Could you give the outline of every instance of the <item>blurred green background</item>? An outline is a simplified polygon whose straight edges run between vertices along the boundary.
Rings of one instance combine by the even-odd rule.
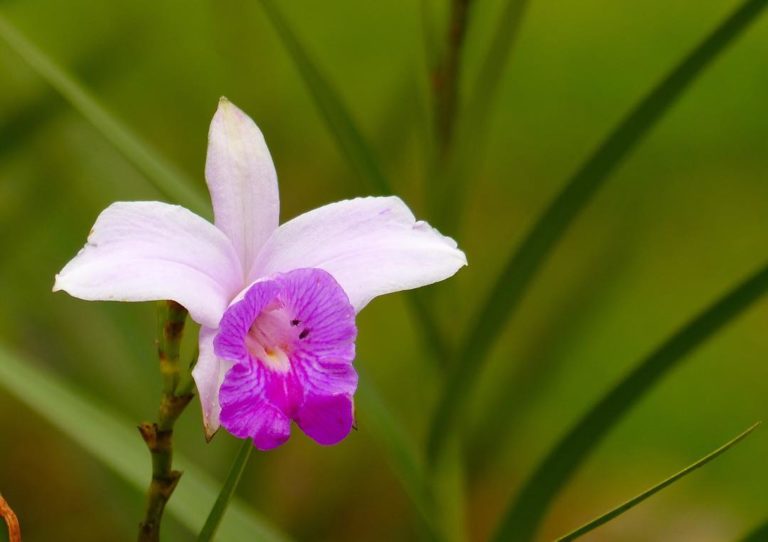
[[[646,352],[768,258],[768,19],[762,18],[702,75],[575,223],[541,273],[493,353],[473,402],[466,432],[468,526],[472,541],[486,538],[510,496],[557,438]],[[280,179],[283,220],[328,202],[370,192],[339,152],[294,65],[257,2],[3,0],[0,9],[28,37],[84,83],[107,108],[204,188],[203,173],[208,123],[222,94],[255,118],[269,143]],[[513,248],[572,171],[630,107],[738,3],[722,0],[575,1],[533,2],[528,11],[493,110],[484,158],[469,176],[463,225],[441,225],[466,251],[470,265],[449,282],[431,288],[442,325],[455,342]],[[134,424],[154,417],[161,387],[154,354],[154,305],[89,303],[51,292],[54,274],[78,251],[99,211],[115,200],[159,199],[158,193],[106,140],[4,45],[0,48],[0,340]],[[598,449],[556,503],[541,533],[542,541],[560,535],[692,462],[757,420],[768,418],[768,302],[762,301],[699,350],[642,401]],[[425,189],[430,124],[422,14],[415,0],[310,2],[298,0],[281,5],[288,19],[350,108],[400,196],[422,217],[442,194]],[[299,541],[419,540],[423,534],[409,501],[368,429],[365,409],[358,409],[359,430],[336,448],[318,447],[297,431],[285,447],[253,456],[238,495]],[[145,497],[4,391],[0,395],[0,490],[17,510],[27,540],[132,540]],[[588,540],[730,540],[768,516],[768,431],[764,428],[723,458],[591,535]],[[420,447],[441,382],[402,294],[377,300],[359,316],[358,364]],[[222,481],[239,443],[224,433],[206,445],[196,402],[177,425],[178,448]],[[465,74],[472,81],[504,1],[476,0],[466,45]],[[189,540],[193,536],[169,515],[165,525],[167,540]],[[434,0],[436,26],[447,8]]]

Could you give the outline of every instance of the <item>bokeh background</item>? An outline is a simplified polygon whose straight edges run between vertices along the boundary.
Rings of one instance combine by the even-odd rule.
[[[495,348],[472,405],[466,430],[468,539],[483,540],[490,532],[509,498],[556,439],[650,349],[768,258],[768,20],[764,16],[710,67],[614,176],[564,237]],[[325,203],[370,192],[339,151],[300,76],[257,2],[4,0],[0,10],[37,45],[85,84],[109,110],[194,180],[202,193],[207,127],[219,97],[224,94],[257,120],[271,149],[280,178],[283,220]],[[533,1],[530,5],[493,109],[484,155],[467,179],[462,224],[439,224],[465,249],[471,265],[450,281],[430,289],[442,326],[455,343],[513,248],[572,171],[631,106],[738,3],[724,0]],[[132,424],[153,418],[161,390],[154,354],[154,305],[89,303],[51,292],[54,274],[78,251],[99,211],[113,201],[161,198],[143,176],[4,44],[0,48],[0,341]],[[691,356],[643,400],[597,450],[559,498],[541,533],[542,541],[562,534],[692,462],[757,420],[768,418],[768,302],[760,302]],[[348,105],[398,193],[422,217],[443,194],[423,180],[428,169],[429,91],[421,9],[415,0],[310,2],[297,0],[280,4],[288,20]],[[237,494],[298,541],[419,540],[423,535],[416,515],[359,408],[359,430],[335,448],[318,447],[297,431],[285,447],[253,456]],[[0,489],[19,513],[27,540],[132,540],[143,506],[143,495],[4,389],[0,393]],[[763,429],[716,462],[591,535],[589,541],[731,540],[768,515],[768,430]],[[402,294],[376,300],[359,316],[358,364],[420,450],[442,380]],[[193,403],[177,426],[178,449],[222,481],[239,443],[225,433],[205,444],[198,405]],[[472,81],[505,1],[476,0],[466,41],[465,80]],[[169,515],[165,525],[167,540],[191,540],[193,535]],[[440,29],[446,7],[434,1],[434,24]]]

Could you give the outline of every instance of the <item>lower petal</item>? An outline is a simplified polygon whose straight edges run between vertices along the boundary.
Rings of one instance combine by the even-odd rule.
[[[295,419],[302,431],[321,445],[333,445],[344,439],[349,433],[354,423],[354,404],[351,396],[344,394],[331,396],[308,396]]]

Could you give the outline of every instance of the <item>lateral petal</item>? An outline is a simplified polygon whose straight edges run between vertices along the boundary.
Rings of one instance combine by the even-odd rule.
[[[398,197],[368,197],[337,202],[310,211],[280,226],[267,241],[258,256],[251,273],[250,279],[299,268],[319,268],[329,272],[344,289],[355,309],[359,311],[374,297],[388,293],[416,288],[446,279],[467,263],[466,258],[453,239],[444,236],[425,222],[416,220],[408,207]]]
[[[77,298],[88,300],[126,301],[173,300],[187,308],[193,320],[205,326],[216,327],[232,296],[236,294],[244,282],[237,256],[228,238],[211,224],[183,207],[157,202],[119,202],[111,205],[99,215],[84,247],[62,270],[56,277],[54,291],[62,290]]]

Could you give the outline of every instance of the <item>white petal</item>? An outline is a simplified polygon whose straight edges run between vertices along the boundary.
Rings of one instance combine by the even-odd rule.
[[[221,409],[219,402],[219,392],[225,375],[233,363],[217,358],[214,352],[213,341],[218,330],[201,326],[199,338],[199,353],[197,362],[192,372],[196,385],[202,409],[205,434],[209,441],[221,425],[219,420]]]
[[[184,208],[159,202],[117,202],[105,209],[98,218],[83,249],[64,268],[56,277],[54,291],[63,290],[76,297],[87,300],[142,301],[171,299],[179,303],[188,309],[193,320],[204,325],[216,327],[229,302],[242,286],[242,273],[237,256],[228,238],[210,223]]]
[[[282,225],[268,240],[258,257],[249,279],[305,267],[316,267],[329,271],[345,290],[353,306],[358,312],[373,298],[379,295],[424,286],[452,276],[458,269],[466,264],[466,257],[453,240],[444,236],[425,222],[417,222],[408,207],[397,197],[379,197],[348,200],[324,206],[304,214]]]
[[[279,196],[275,168],[261,131],[249,117],[225,98],[222,98],[210,126],[208,150],[205,173],[213,204],[215,223],[231,240],[241,260],[244,272],[247,275],[257,253],[270,234],[277,228],[279,217]]]

